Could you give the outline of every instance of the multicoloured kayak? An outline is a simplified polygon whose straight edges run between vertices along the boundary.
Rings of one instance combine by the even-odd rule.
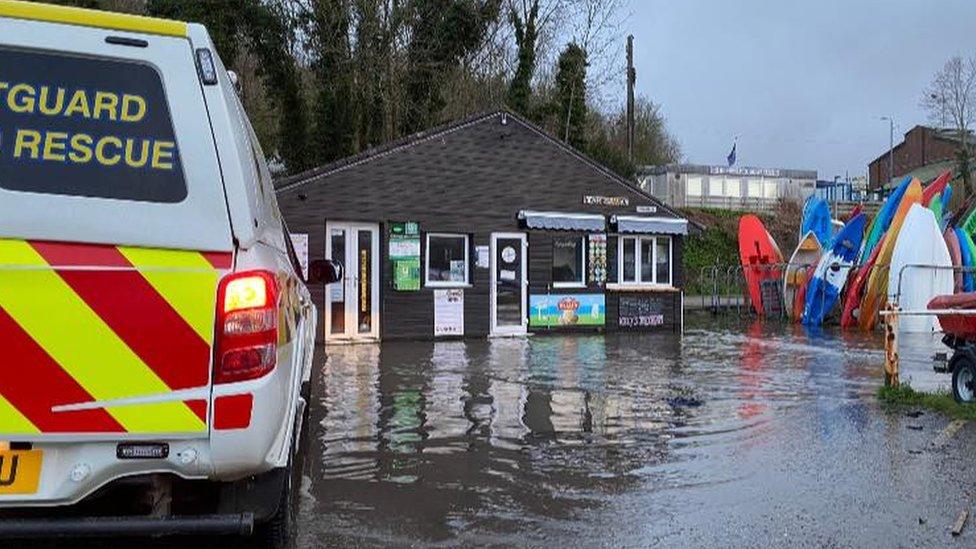
[[[861,328],[865,330],[873,330],[877,323],[879,310],[885,305],[887,298],[888,269],[895,244],[900,236],[900,229],[912,205],[919,203],[922,197],[922,189],[920,180],[914,178],[906,190],[888,230],[888,235],[876,260],[875,268],[870,275],[860,309],[858,321]]]
[[[878,245],[882,235],[887,232],[908,187],[912,180],[912,177],[906,177],[892,192],[886,200],[870,225],[861,254],[862,261],[873,253],[874,247]]]
[[[804,325],[820,325],[830,313],[838,301],[851,269],[859,253],[867,222],[865,214],[859,214],[844,226],[835,239],[830,249],[821,259],[806,291],[803,321]]]
[[[958,241],[959,241],[960,251],[963,266],[971,269],[976,266],[976,248],[971,237],[961,228],[954,228]],[[963,292],[969,292],[976,291],[976,276],[972,270],[963,271]]]
[[[855,326],[857,322],[854,316],[854,312],[858,310],[862,300],[864,287],[870,275],[874,269],[878,254],[880,253],[882,246],[877,245],[867,261],[860,266],[849,285],[845,299],[841,320],[841,328],[849,328]],[[883,235],[879,244],[883,243],[887,234]]]

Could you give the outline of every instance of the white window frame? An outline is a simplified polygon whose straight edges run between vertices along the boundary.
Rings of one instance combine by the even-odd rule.
[[[425,245],[424,276],[425,286],[433,288],[460,288],[470,286],[470,262],[469,235],[456,233],[426,233]],[[464,248],[465,276],[463,282],[455,281],[429,280],[430,269],[429,260],[431,246],[430,241],[432,237],[437,238],[456,238],[463,239],[464,243]]]
[[[705,194],[701,177],[686,177],[686,196],[696,198],[700,198]],[[693,188],[694,188],[696,192],[692,192]]]
[[[620,235],[618,239],[617,270],[617,287],[644,287],[673,288],[674,261],[673,252],[673,237],[665,235]],[[669,271],[669,283],[657,283],[657,239],[668,239]],[[635,241],[635,262],[634,266],[636,281],[627,281],[623,280],[624,256],[624,243],[627,239]],[[651,261],[652,267],[652,281],[646,281],[642,279],[641,263],[642,259],[642,241],[651,241],[652,253]]]
[[[586,288],[586,277],[587,273],[586,269],[587,251],[586,245],[587,241],[587,235],[579,235],[578,240],[582,249],[580,264],[580,270],[581,280],[569,282],[559,282],[553,281],[552,284],[553,288]],[[553,247],[555,247],[555,240],[558,236],[553,239]]]

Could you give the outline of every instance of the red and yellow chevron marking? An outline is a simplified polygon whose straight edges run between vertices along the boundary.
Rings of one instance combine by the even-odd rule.
[[[206,402],[197,398],[185,402],[177,397],[166,398],[172,391],[205,388],[209,385],[214,312],[219,271],[230,267],[231,255],[167,250],[0,239],[0,351],[5,356],[0,365],[0,436],[51,433],[191,433],[207,431]],[[76,404],[69,412],[58,408]]]

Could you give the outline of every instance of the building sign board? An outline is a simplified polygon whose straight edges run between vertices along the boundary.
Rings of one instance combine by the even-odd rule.
[[[606,307],[604,294],[541,294],[531,295],[529,300],[530,312],[529,326],[534,327],[542,327],[551,328],[579,326],[605,326]]]
[[[393,285],[395,291],[419,291],[421,286],[420,275],[421,266],[420,259],[421,247],[419,233],[419,225],[415,222],[391,222],[388,249],[388,254],[393,267]]]
[[[665,325],[668,306],[666,302],[671,297],[652,293],[645,293],[637,295],[621,295],[619,299],[618,326],[628,328],[636,328],[660,326]]]
[[[764,168],[757,168],[729,166],[710,166],[709,171],[710,175],[727,175],[750,176],[780,177],[782,172],[778,169]]]
[[[629,206],[629,200],[627,197],[619,196],[584,195],[581,202],[585,205],[624,207]]]
[[[434,294],[434,337],[452,336],[459,337],[464,335],[464,289],[435,289]]]
[[[658,209],[657,206],[651,205],[636,205],[636,213],[642,213],[646,214],[651,213],[656,213]]]

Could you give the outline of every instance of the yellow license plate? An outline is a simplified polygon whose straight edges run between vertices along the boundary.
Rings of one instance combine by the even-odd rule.
[[[0,494],[32,494],[37,491],[41,472],[42,454],[41,450],[0,450]]]

